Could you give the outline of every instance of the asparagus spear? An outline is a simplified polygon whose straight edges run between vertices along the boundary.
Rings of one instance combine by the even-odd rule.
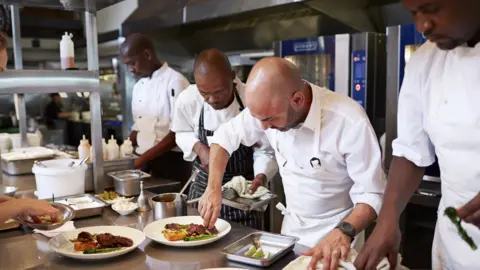
[[[94,254],[105,253],[114,252],[122,249],[120,248],[102,248],[100,249],[92,248],[84,251],[83,254]]]
[[[458,218],[457,213],[455,208],[451,207],[447,207],[444,212],[445,215],[449,217],[449,218],[454,224],[457,228],[458,232],[461,237],[474,251],[478,249],[472,238],[467,234],[466,230],[462,227],[460,218]]]

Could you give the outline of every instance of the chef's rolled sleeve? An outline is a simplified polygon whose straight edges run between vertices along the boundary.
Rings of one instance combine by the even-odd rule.
[[[347,171],[354,183],[349,192],[351,198],[354,204],[364,203],[370,206],[376,211],[377,215],[380,211],[383,199],[383,195],[386,184],[386,179],[381,164],[381,153],[376,136],[372,128],[368,119],[362,119],[354,124],[346,132],[347,134],[341,142],[341,150],[345,156]]]
[[[250,113],[248,109],[242,110],[242,112],[232,119],[219,127],[215,132],[212,140],[212,144],[218,144],[227,151],[230,155],[239,148],[240,144],[242,144],[249,147],[260,141],[265,134],[258,120],[253,117]]]
[[[424,128],[424,120],[422,100],[422,90],[421,75],[412,71],[407,67],[402,87],[400,92],[399,99],[397,122],[397,131],[398,137],[393,141],[392,145],[393,155],[399,157],[403,157],[420,167],[426,167],[434,163],[435,159],[435,155],[433,147],[429,137]]]
[[[254,145],[254,152],[253,156],[254,160],[254,172],[255,176],[259,174],[265,174],[267,178],[267,181],[269,181],[275,176],[278,171],[278,167],[275,158],[275,153],[269,142],[267,137],[265,135],[258,144]]]
[[[176,142],[178,146],[183,152],[183,156],[186,161],[192,161],[196,158],[196,154],[193,150],[194,145],[199,141],[195,131],[194,124],[195,108],[190,101],[187,96],[188,92],[183,92],[177,99],[174,107],[173,118],[171,125],[171,129],[176,135]]]

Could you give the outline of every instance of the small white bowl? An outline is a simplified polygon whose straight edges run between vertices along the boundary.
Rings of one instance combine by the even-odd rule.
[[[124,216],[128,215],[132,213],[137,209],[138,209],[138,205],[134,208],[127,210],[123,210],[117,209],[116,205],[114,203],[112,206],[112,209],[121,215]]]

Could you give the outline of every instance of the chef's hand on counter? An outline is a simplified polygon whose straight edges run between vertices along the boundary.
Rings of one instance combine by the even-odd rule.
[[[347,260],[350,249],[351,242],[351,238],[342,232],[338,229],[333,229],[316,247],[301,253],[304,255],[312,257],[311,261],[308,267],[308,270],[315,270],[318,262],[323,259],[323,270],[336,270],[341,259],[342,260]]]
[[[476,226],[480,229],[480,191],[475,197],[466,204],[457,210],[457,216],[463,220],[465,222],[470,223]]]
[[[397,261],[401,238],[401,233],[397,222],[383,222],[379,221],[376,226],[372,234],[371,234],[359,253],[353,265],[359,270],[375,270],[382,259],[383,260],[386,256],[391,266],[392,265],[397,265]]]
[[[210,156],[210,147],[200,142],[196,142],[192,150],[196,153],[200,160],[203,168],[208,171],[209,160]]]
[[[221,188],[217,189],[209,187],[207,187],[199,202],[199,209],[200,214],[204,221],[204,226],[209,228],[213,228],[219,216],[221,209],[222,201],[222,197]]]
[[[267,183],[267,178],[265,174],[259,174],[253,179],[251,189],[250,187],[249,193],[251,194],[255,193],[258,188],[258,187],[263,186]]]

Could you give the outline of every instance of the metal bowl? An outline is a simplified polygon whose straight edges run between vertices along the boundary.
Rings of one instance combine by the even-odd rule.
[[[58,215],[62,218],[61,222],[55,223],[38,224],[24,218],[25,217],[20,217],[16,220],[19,222],[23,225],[28,226],[34,229],[42,230],[46,231],[53,230],[60,227],[75,217],[75,212],[73,208],[67,205],[62,204],[58,203],[51,203],[51,205],[59,210],[59,211]]]
[[[3,194],[7,196],[14,197],[15,194],[18,189],[17,187],[11,186],[4,186],[3,189]]]

